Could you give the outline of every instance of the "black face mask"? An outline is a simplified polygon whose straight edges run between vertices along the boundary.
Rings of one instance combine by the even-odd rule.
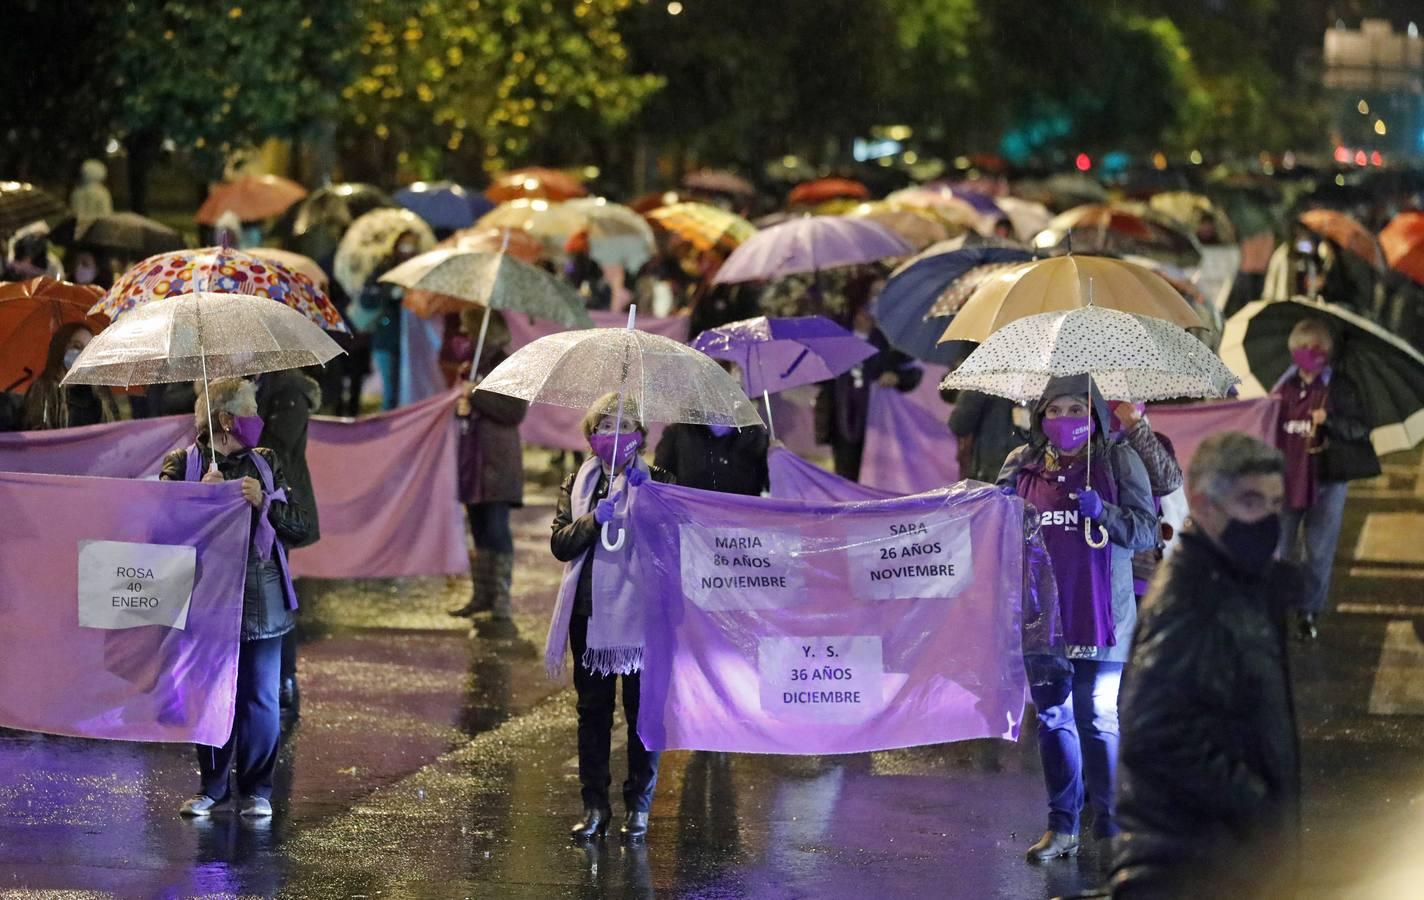
[[[1233,518],[1229,519],[1218,541],[1223,551],[1243,572],[1255,575],[1260,575],[1276,553],[1281,538],[1281,524],[1279,515],[1272,514],[1254,522],[1247,522]]]

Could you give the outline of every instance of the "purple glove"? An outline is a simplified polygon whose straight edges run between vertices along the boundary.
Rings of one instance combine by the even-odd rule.
[[[649,480],[649,475],[647,471],[640,467],[633,467],[626,470],[626,479],[629,486],[637,487],[643,484]]]
[[[1100,518],[1104,510],[1104,504],[1099,494],[1094,489],[1086,489],[1078,494],[1078,505],[1080,514],[1087,518],[1094,519]]]
[[[1000,493],[1006,496],[1016,496],[1016,489],[1014,485],[1005,484],[998,487]]]
[[[602,525],[606,524],[614,518],[616,511],[615,501],[611,499],[603,499],[596,505],[594,513],[594,519],[597,524]]]

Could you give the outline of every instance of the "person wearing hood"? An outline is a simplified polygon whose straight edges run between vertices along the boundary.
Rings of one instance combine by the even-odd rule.
[[[1296,323],[1287,340],[1293,363],[1272,391],[1281,401],[1276,442],[1285,456],[1286,499],[1279,552],[1282,559],[1291,560],[1303,549],[1309,581],[1297,620],[1297,633],[1302,639],[1313,640],[1317,635],[1317,621],[1326,605],[1349,481],[1380,475],[1381,467],[1370,440],[1370,423],[1356,382],[1331,366],[1335,343],[1329,327],[1321,319],[1307,318]]]
[[[80,182],[70,194],[70,207],[76,218],[76,231],[81,231],[83,226],[96,219],[113,213],[113,204],[111,195],[105,184],[107,169],[103,162],[92,158],[84,160],[80,169]]]
[[[85,322],[73,322],[61,326],[51,337],[45,368],[26,393],[21,415],[22,428],[26,430],[48,430],[92,425],[116,420],[118,415],[117,405],[109,388],[102,386],[77,385],[65,386],[60,383],[94,335]]]
[[[768,447],[768,430],[760,426],[741,428],[725,425],[676,423],[666,427],[656,449],[654,460],[656,466],[671,473],[679,485],[705,490],[752,496],[758,496],[769,488]],[[721,365],[741,384],[740,368],[735,362],[722,361]]]
[[[1113,799],[1118,737],[1117,696],[1122,671],[1128,656],[1136,615],[1132,567],[1132,554],[1155,546],[1158,530],[1148,476],[1140,458],[1128,443],[1108,441],[1110,415],[1107,405],[1086,376],[1051,380],[1032,414],[1030,443],[1010,454],[997,480],[1006,492],[1016,493],[1037,517],[1057,586],[1066,658],[1058,660],[1050,675],[1032,678],[1031,694],[1037,711],[1038,744],[1048,793],[1048,831],[1026,852],[1031,863],[1079,854],[1079,826],[1085,795],[1094,812],[1093,832],[1100,839],[1112,838],[1117,831]]]

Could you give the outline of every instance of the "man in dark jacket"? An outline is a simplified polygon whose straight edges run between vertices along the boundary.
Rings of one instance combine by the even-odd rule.
[[[654,460],[656,466],[671,473],[679,485],[703,490],[757,496],[767,489],[769,482],[767,457],[768,437],[766,429],[760,427],[738,428],[689,424],[673,424],[665,429],[656,449]]]
[[[948,421],[949,429],[968,450],[967,459],[961,454],[960,478],[994,483],[1010,452],[1028,442],[1029,409],[1015,405],[1012,401],[975,391],[942,391],[941,398],[954,405]]]
[[[301,542],[292,544],[290,548],[309,546],[319,540],[319,517],[306,452],[310,415],[321,407],[321,391],[317,382],[297,369],[263,374],[257,380],[258,413],[263,421],[261,445],[275,452],[282,464],[288,483],[288,503],[300,509],[307,526],[307,535]],[[297,633],[293,628],[283,635],[281,670],[280,706],[285,716],[293,720],[299,715],[300,703],[296,675]]]
[[[1284,498],[1283,461],[1280,452],[1245,434],[1228,432],[1211,437],[1198,448],[1189,471],[1188,494],[1193,519],[1142,605],[1120,703],[1121,730],[1118,815],[1122,831],[1115,844],[1114,898],[1153,898],[1286,896],[1293,878],[1298,847],[1300,789],[1298,747],[1287,661],[1286,610],[1298,597],[1301,582],[1289,565],[1273,562]]]

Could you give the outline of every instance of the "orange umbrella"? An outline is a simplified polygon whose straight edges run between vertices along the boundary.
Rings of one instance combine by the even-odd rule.
[[[562,171],[538,167],[530,167],[510,171],[497,176],[485,193],[486,197],[497,204],[519,199],[541,199],[560,201],[586,196],[588,192],[579,180]]]
[[[1389,266],[1424,285],[1424,212],[1404,212],[1397,215],[1380,234],[1380,241]]]
[[[45,277],[37,277],[25,281],[0,283],[0,390],[25,390],[33,379],[44,369],[52,336],[63,325],[73,322],[86,322],[95,335],[108,324],[107,316],[88,316],[88,311],[104,294],[100,288],[89,285],[78,285]]]
[[[199,224],[212,225],[226,212],[232,212],[243,221],[256,221],[279,215],[307,195],[307,191],[294,181],[274,175],[247,175],[231,181],[213,185],[207,198],[194,217]]]
[[[790,193],[787,201],[792,205],[813,205],[835,199],[845,199],[864,200],[870,198],[870,190],[863,184],[854,180],[842,178],[824,178],[797,185]]]
[[[1317,209],[1300,214],[1299,220],[1304,226],[1316,234],[1330,240],[1379,269],[1385,268],[1384,257],[1372,233],[1353,218],[1335,210]]]
[[[543,245],[537,237],[522,229],[474,226],[457,232],[437,244],[436,248],[446,248],[473,251],[498,252],[503,251],[519,261],[536,265],[544,253]]]

